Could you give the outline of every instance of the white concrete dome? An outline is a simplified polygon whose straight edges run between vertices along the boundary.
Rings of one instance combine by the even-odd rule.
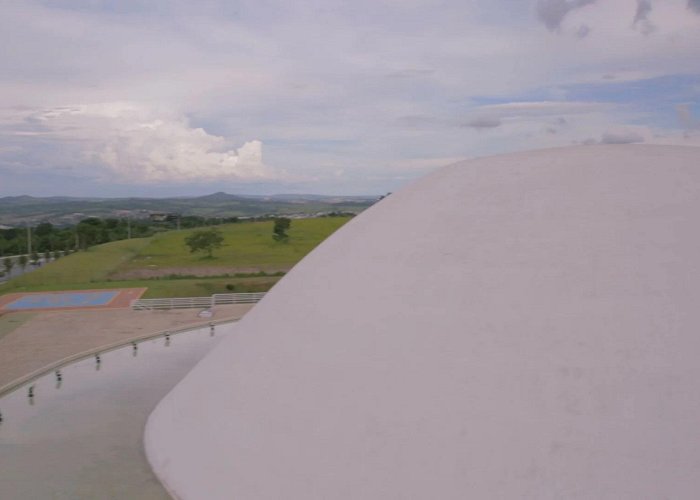
[[[146,451],[157,474],[178,499],[621,499],[698,498],[700,480],[700,148],[624,145],[562,148],[465,161],[440,170],[381,201],[342,228],[293,269],[208,357],[169,394],[152,414],[146,432]]]

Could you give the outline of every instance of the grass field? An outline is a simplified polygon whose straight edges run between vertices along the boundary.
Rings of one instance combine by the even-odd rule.
[[[19,292],[136,287],[148,288],[143,298],[205,296],[215,293],[267,291],[281,278],[274,276],[234,276],[238,269],[250,270],[291,267],[349,219],[341,217],[293,220],[287,244],[272,240],[272,222],[239,223],[217,227],[224,233],[226,246],[216,251],[212,259],[190,253],[183,240],[192,230],[172,231],[158,234],[150,238],[125,240],[92,247],[88,251],[75,253],[48,264],[42,268],[13,279],[0,288],[0,294]],[[114,279],[117,275],[140,269],[166,269],[170,271],[182,268],[188,276],[180,278],[162,277],[155,279]],[[198,268],[221,268],[220,276],[196,277]]]
[[[149,238],[140,238],[109,243],[93,247],[84,252],[75,253],[52,262],[40,269],[25,274],[9,281],[1,291],[5,292],[14,287],[33,287],[51,285],[65,285],[73,283],[89,283],[106,281],[109,275],[119,266],[137,255],[140,250],[149,243]]]
[[[200,253],[190,253],[184,242],[185,237],[193,231],[171,231],[155,235],[133,258],[126,260],[118,267],[117,271],[122,271],[152,267],[170,268],[223,267],[246,268],[291,267],[349,219],[345,217],[328,217],[322,218],[293,220],[290,230],[288,242],[282,243],[272,240],[273,222],[242,223],[217,226],[224,235],[224,247],[215,251],[213,258],[208,258]]]
[[[202,278],[169,279],[126,280],[116,281],[98,281],[75,283],[55,283],[30,286],[20,285],[11,285],[3,287],[0,294],[19,292],[32,292],[70,290],[124,288],[149,288],[142,298],[155,298],[205,296],[216,293],[268,291],[281,277],[238,278],[226,277],[204,277]],[[228,284],[232,288],[227,288]]]

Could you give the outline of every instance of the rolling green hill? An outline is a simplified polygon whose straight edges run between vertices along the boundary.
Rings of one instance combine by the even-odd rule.
[[[126,240],[99,245],[52,262],[40,269],[11,280],[0,289],[0,293],[98,288],[148,287],[145,297],[201,296],[227,292],[266,291],[280,279],[280,273],[289,269],[322,241],[349,220],[348,216],[293,220],[287,243],[272,240],[272,222],[251,222],[216,226],[225,236],[225,246],[215,251],[212,259],[197,253],[190,253],[183,240],[194,230],[169,231],[147,238]]]
[[[156,235],[148,240],[147,244],[136,255],[119,266],[117,271],[126,271],[135,269],[182,268],[255,268],[261,270],[289,268],[310,251],[324,239],[347,221],[348,217],[326,217],[296,220],[292,222],[287,244],[272,240],[273,221],[216,226],[224,235],[224,247],[215,251],[212,260],[198,253],[190,254],[183,239],[194,230],[170,231]]]

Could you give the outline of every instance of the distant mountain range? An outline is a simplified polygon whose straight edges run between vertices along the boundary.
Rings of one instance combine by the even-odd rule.
[[[378,200],[377,196],[331,196],[307,194],[282,194],[265,196],[239,195],[218,192],[209,195],[193,197],[147,198],[97,198],[13,196],[0,198],[0,225],[12,226],[36,223],[46,221],[56,224],[70,224],[88,216],[105,217],[123,217],[128,216],[136,218],[147,217],[152,213],[166,213],[212,217],[250,217],[274,214],[282,215],[303,214],[312,214],[324,212],[360,212]]]

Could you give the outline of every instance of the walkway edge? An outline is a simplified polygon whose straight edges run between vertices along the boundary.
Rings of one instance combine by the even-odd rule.
[[[237,322],[241,318],[223,318],[225,319],[214,320],[192,324],[182,328],[161,330],[154,333],[145,334],[95,348],[80,352],[44,366],[12,381],[0,387],[0,398],[22,386],[52,371],[71,363],[94,355],[100,353],[111,351],[132,343],[147,340],[168,334],[177,334],[195,330],[212,325],[216,326],[219,325]]]

